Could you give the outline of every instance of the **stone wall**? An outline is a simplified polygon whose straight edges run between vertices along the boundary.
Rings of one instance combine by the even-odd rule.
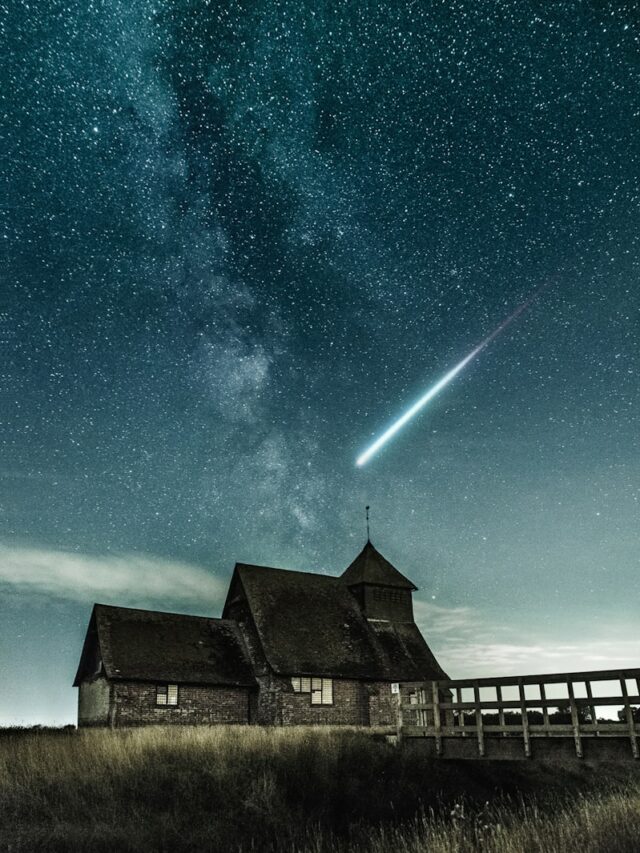
[[[105,678],[99,677],[92,681],[81,682],[78,695],[78,727],[97,726],[103,726],[108,724],[109,720],[110,696],[110,684]]]
[[[272,689],[277,692],[278,698],[275,725],[343,725],[387,727],[396,725],[397,715],[397,696],[391,692],[391,684],[387,682],[371,682],[343,679],[333,679],[333,705],[311,705],[310,694],[294,692],[289,678],[281,678],[273,676]]]
[[[113,687],[113,717],[115,726],[158,725],[170,725],[247,724],[250,720],[251,689],[245,688],[190,685],[179,684],[178,706],[157,706],[156,701],[156,683],[132,682],[114,682]]]

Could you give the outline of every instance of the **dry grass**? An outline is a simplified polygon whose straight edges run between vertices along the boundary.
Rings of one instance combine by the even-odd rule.
[[[637,853],[640,849],[640,786],[629,770],[547,767],[519,762],[432,762],[353,729],[263,729],[252,726],[119,731],[5,733],[0,739],[0,851],[96,851],[272,851],[404,853],[483,850],[507,853],[564,851]]]
[[[486,853],[638,853],[640,849],[640,787],[634,791],[597,794],[587,797],[581,795],[548,814],[533,804],[504,805],[466,811],[462,806],[452,809],[447,817],[423,816],[403,826],[370,831],[354,841],[336,843],[330,848],[319,839],[309,844],[301,853],[327,853],[330,849],[338,853],[426,853],[475,853],[479,851]]]

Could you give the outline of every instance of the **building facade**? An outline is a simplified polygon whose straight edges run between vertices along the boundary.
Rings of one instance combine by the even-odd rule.
[[[394,723],[399,689],[407,700],[422,682],[446,677],[414,622],[412,595],[417,587],[395,568],[368,541],[362,551],[340,577],[244,564],[235,565],[221,619],[94,605],[74,685],[79,687],[78,726],[121,726],[191,724],[334,725],[387,726]]]

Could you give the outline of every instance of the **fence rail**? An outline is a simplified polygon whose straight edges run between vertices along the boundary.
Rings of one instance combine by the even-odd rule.
[[[536,738],[556,738],[573,739],[576,756],[583,758],[583,738],[628,738],[633,758],[639,759],[640,717],[640,669],[607,670],[491,678],[444,680],[425,683],[413,692],[408,703],[402,697],[398,709],[398,736],[434,738],[436,755],[443,755],[443,741],[450,739],[476,739],[478,756],[485,756],[487,738],[518,738],[522,740],[524,757],[531,757],[531,741]],[[608,719],[597,713],[599,709],[619,711],[617,720]],[[495,698],[482,695],[494,691]],[[537,696],[526,695],[537,691]],[[551,695],[562,691],[564,695]],[[504,697],[511,692],[512,698]]]

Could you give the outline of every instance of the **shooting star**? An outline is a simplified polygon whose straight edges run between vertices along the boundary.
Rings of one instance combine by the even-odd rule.
[[[541,288],[504,320],[501,324],[461,361],[447,373],[367,448],[356,460],[356,466],[362,467],[410,420],[446,386],[505,329],[524,311],[528,308],[544,288]]]

